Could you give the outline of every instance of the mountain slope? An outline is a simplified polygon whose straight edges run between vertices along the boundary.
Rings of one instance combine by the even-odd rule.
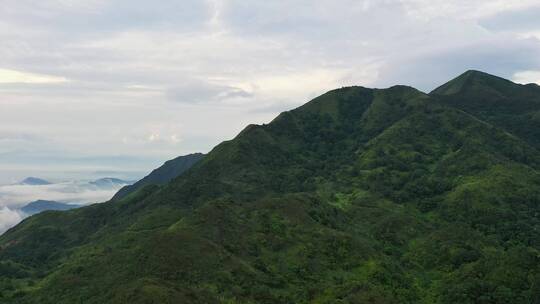
[[[463,110],[494,125],[505,129],[513,134],[522,138],[537,148],[540,148],[540,98],[540,88],[537,84],[520,85],[505,79],[477,71],[468,71],[448,83],[434,90],[431,95],[452,106]]]
[[[163,187],[148,186],[122,199],[66,212],[51,212],[29,218],[0,237],[1,293],[9,303],[257,303],[531,303],[540,300],[540,239],[536,232],[540,227],[540,155],[531,143],[533,138],[522,138],[474,115],[435,94],[430,96],[409,87],[397,86],[383,90],[352,87],[331,91],[297,109],[281,114],[268,125],[250,125],[234,139],[220,144],[189,170]]]
[[[148,175],[132,185],[126,186],[121,189],[114,195],[113,200],[117,200],[121,199],[143,187],[149,185],[164,185],[185,172],[201,159],[205,156],[200,153],[189,154],[190,155],[181,156],[166,162],[160,167],[154,170]]]

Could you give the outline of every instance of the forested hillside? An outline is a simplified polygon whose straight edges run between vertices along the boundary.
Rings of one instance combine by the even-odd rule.
[[[333,90],[292,111],[282,113],[269,124],[248,126],[235,138],[219,145],[184,173],[164,186],[150,185],[117,200],[65,212],[46,212],[29,218],[0,237],[0,298],[2,303],[540,303],[540,163],[538,123],[540,91],[535,85],[519,85],[481,72],[469,71],[427,95],[406,85],[382,89],[350,87]]]

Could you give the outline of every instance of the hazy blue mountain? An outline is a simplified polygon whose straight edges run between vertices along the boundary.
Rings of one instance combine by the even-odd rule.
[[[28,177],[19,183],[21,185],[48,185],[52,184],[50,182],[40,178],[32,177]]]
[[[145,177],[132,185],[126,186],[118,191],[113,198],[113,200],[118,200],[123,198],[141,188],[147,185],[163,185],[169,182],[173,179],[179,176],[189,169],[205,156],[201,153],[195,153],[175,158],[168,161]]]
[[[44,211],[55,210],[68,210],[81,207],[79,205],[69,204],[55,201],[43,200],[37,200],[26,205],[19,209],[26,214],[31,215],[40,213]]]
[[[89,184],[96,186],[100,188],[113,188],[121,186],[128,185],[132,183],[131,181],[126,181],[121,179],[115,178],[105,177],[107,178],[103,178],[93,181],[89,182]]]

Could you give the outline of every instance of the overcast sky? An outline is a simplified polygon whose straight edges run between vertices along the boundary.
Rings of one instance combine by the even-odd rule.
[[[192,152],[207,152],[219,142],[231,138],[248,124],[268,122],[281,111],[293,108],[330,89],[351,85],[386,87],[395,84],[409,84],[427,92],[468,69],[477,69],[522,82],[540,82],[540,6],[538,0],[511,1],[507,0],[376,0],[291,0],[287,1],[213,0],[168,0],[152,1],[130,0],[0,0],[0,183],[8,183],[29,175],[55,179],[112,175],[120,177],[135,177],[173,157]]]

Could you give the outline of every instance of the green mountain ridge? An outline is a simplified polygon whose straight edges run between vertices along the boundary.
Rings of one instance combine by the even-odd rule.
[[[132,185],[125,186],[118,191],[113,197],[112,200],[118,200],[124,198],[130,194],[146,186],[153,185],[163,185],[182,174],[193,166],[197,162],[205,156],[201,153],[195,153],[175,158],[165,162],[163,165],[156,169],[146,176]]]
[[[508,80],[477,71],[469,71],[429,93],[447,104],[467,112],[498,127],[503,128],[527,141],[536,148],[540,147],[540,97],[540,87],[534,84],[522,85],[514,83]]]
[[[278,115],[269,125],[250,125],[232,140],[221,143],[191,168],[164,186],[148,185],[120,199],[65,212],[49,212],[28,218],[0,237],[0,299],[7,303],[433,303],[536,303],[540,301],[540,215],[540,158],[538,133],[524,130],[537,124],[533,113],[540,110],[540,93],[531,86],[522,86],[481,72],[468,72],[428,94],[406,86],[377,89],[349,87],[331,91],[298,108]]]

